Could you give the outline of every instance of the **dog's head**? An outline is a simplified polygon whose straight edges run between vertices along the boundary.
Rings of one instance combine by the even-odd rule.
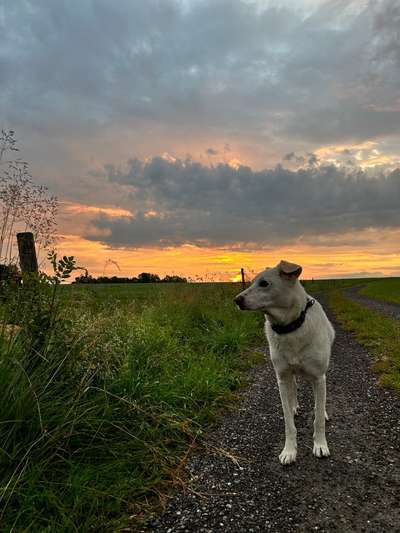
[[[294,292],[298,284],[298,278],[302,271],[302,266],[282,260],[276,267],[267,269],[257,275],[250,286],[236,296],[234,300],[241,310],[247,310],[267,312],[271,309],[278,308],[288,308],[292,305]]]

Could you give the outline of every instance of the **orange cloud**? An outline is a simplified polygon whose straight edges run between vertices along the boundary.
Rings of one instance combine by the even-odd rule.
[[[315,150],[315,154],[324,161],[338,165],[350,157],[346,155],[347,151],[355,161],[359,168],[366,169],[384,165],[389,168],[397,167],[400,163],[400,157],[396,154],[383,153],[383,150],[378,141],[365,141],[365,142],[353,144],[347,144],[327,145]]]
[[[60,202],[61,206],[65,213],[69,214],[82,215],[96,215],[103,214],[112,217],[128,217],[132,216],[132,212],[128,210],[114,207],[100,207],[96,206],[70,202],[64,201],[65,202]]]

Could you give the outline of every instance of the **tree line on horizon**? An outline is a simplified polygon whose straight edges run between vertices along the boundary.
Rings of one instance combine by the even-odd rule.
[[[128,278],[130,277],[108,276],[100,276],[96,278],[87,273],[77,277],[73,283],[80,284],[89,284],[120,283],[187,283],[187,278],[176,275],[167,275],[163,278],[153,273],[143,272],[136,277]]]

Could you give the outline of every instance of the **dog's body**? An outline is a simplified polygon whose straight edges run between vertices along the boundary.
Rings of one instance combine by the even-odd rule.
[[[334,330],[320,304],[308,296],[298,279],[302,269],[299,265],[281,261],[277,267],[265,270],[257,276],[250,287],[239,294],[234,300],[242,310],[264,311],[266,317],[265,330],[269,345],[271,358],[278,382],[285,422],[285,446],[279,458],[282,464],[295,462],[297,451],[296,430],[293,416],[298,412],[296,376],[304,376],[312,382],[315,400],[314,443],[313,453],[318,457],[329,456],[329,450],[325,435],[326,372],[328,368],[332,344],[334,339]]]

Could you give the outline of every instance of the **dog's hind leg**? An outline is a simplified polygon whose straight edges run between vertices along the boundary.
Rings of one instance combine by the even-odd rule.
[[[325,421],[326,413],[325,409],[326,397],[326,380],[325,375],[313,380],[313,385],[315,401],[315,409],[314,432],[313,439],[314,437],[314,443],[313,452],[315,456],[320,457],[329,456],[330,454],[326,439],[325,430]]]
[[[285,445],[279,457],[281,464],[290,464],[296,460],[297,450],[297,431],[294,423],[293,400],[293,384],[292,377],[278,377],[278,383],[284,416],[285,426]]]

